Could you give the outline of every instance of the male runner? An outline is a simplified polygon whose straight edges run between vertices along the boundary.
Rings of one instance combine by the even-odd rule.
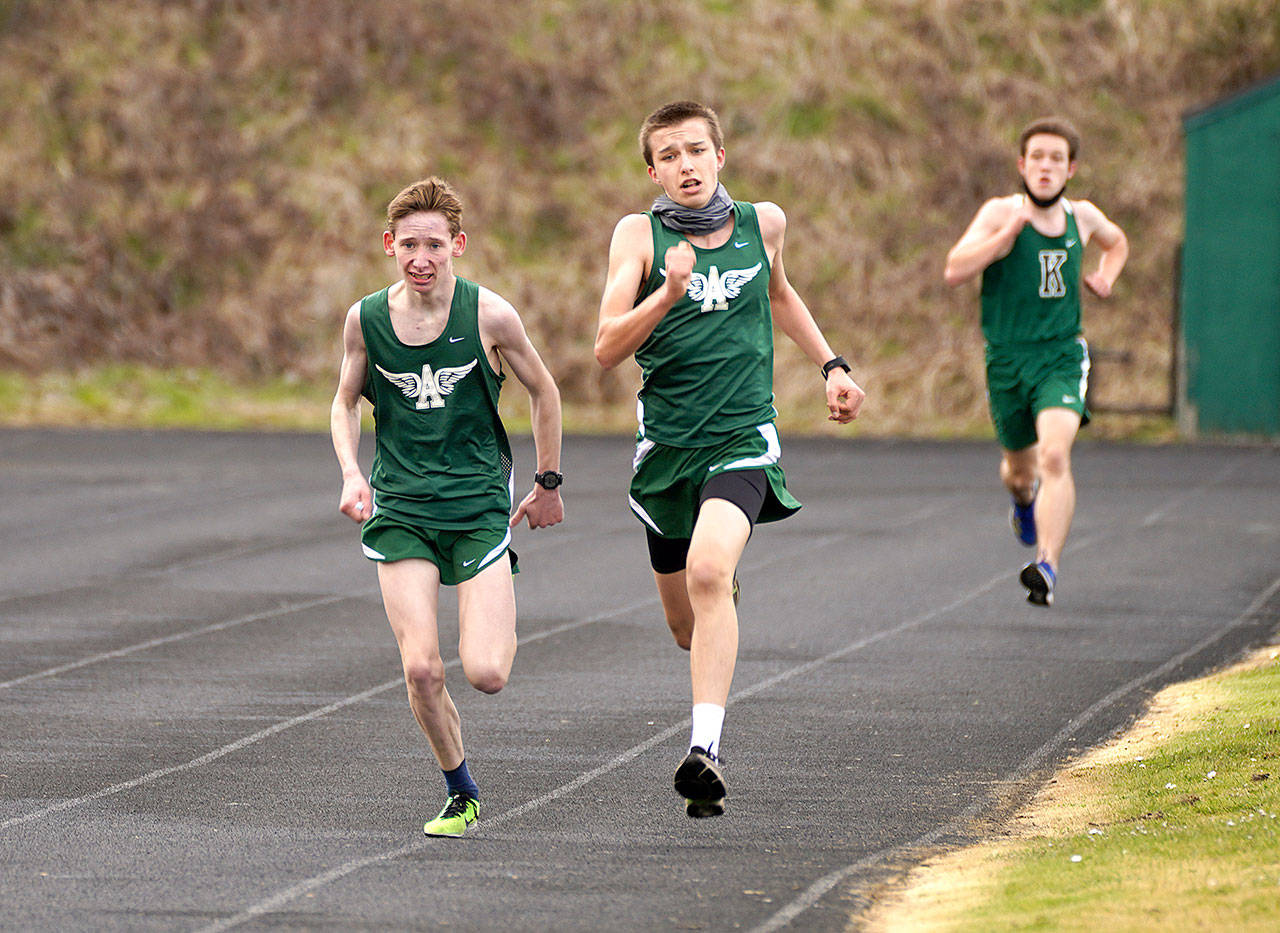
[[[849,365],[832,351],[807,308],[786,277],[782,255],[787,219],[777,204],[734,202],[718,179],[726,157],[719,120],[712,109],[688,100],[659,107],[643,124],[639,141],[650,179],[663,189],[651,211],[624,216],[614,230],[595,346],[596,359],[608,370],[633,354],[643,373],[638,410],[640,424],[630,494],[631,507],[645,526],[651,563],[667,622],[679,647],[690,651],[693,710],[689,752],[674,776],[691,818],[722,814],[726,791],[719,763],[720,735],[737,652],[738,628],[734,596],[736,567],[755,523],[781,520],[801,507],[786,488],[772,402],[773,321],[820,367],[830,419],[844,424],[856,418],[865,394],[849,377]]]
[[[1080,136],[1066,120],[1052,117],[1034,121],[1020,134],[1018,166],[1024,192],[986,201],[948,255],[943,278],[954,287],[982,274],[981,301],[989,402],[996,435],[1002,449],[999,475],[1012,497],[1011,523],[1019,542],[1036,548],[1036,557],[1023,568],[1020,578],[1032,605],[1052,606],[1062,552],[1075,509],[1075,490],[1070,465],[1070,453],[1079,428],[1089,420],[1085,405],[1089,364],[1087,345],[1081,334],[1080,286],[1085,245],[1095,239],[1102,251],[1097,269],[1082,276],[1084,285],[1099,298],[1109,297],[1130,251],[1124,232],[1089,201],[1064,199],[1065,186],[1076,171]]]
[[[465,760],[459,716],[447,690],[437,631],[438,588],[441,584],[458,586],[460,659],[467,679],[479,691],[496,694],[507,682],[516,650],[513,574],[517,570],[510,529],[527,517],[530,529],[552,526],[563,519],[560,485],[561,410],[558,390],[511,304],[489,290],[454,274],[452,263],[465,249],[460,200],[448,183],[434,177],[409,185],[389,203],[383,245],[400,273],[399,281],[353,304],[345,317],[341,374],[331,413],[332,440],[344,476],[339,511],[361,524],[364,555],[376,562],[385,610],[399,646],[411,709],[444,773],[448,799],[438,815],[423,826],[429,836],[460,836],[479,816],[479,793]],[[511,451],[497,408],[506,365],[529,392],[537,463],[534,487],[511,516],[513,492]],[[357,462],[361,396],[373,403],[377,452],[368,482]]]

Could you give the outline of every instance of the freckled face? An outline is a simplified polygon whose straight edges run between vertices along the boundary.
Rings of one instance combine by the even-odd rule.
[[[718,182],[718,174],[725,161],[724,148],[716,149],[706,119],[692,118],[679,124],[654,130],[648,139],[653,163],[648,170],[650,178],[661,187],[670,198],[685,207],[698,208],[706,205],[714,195]]]

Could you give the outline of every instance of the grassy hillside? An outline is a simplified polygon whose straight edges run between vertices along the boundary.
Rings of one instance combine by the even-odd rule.
[[[119,363],[218,370],[238,378],[333,382],[342,310],[393,274],[379,246],[384,203],[404,184],[431,172],[448,176],[464,195],[469,244],[458,270],[495,288],[519,307],[567,397],[584,414],[627,412],[637,379],[633,365],[601,375],[590,353],[609,237],[619,216],[646,207],[656,192],[636,151],[635,130],[648,110],[675,97],[696,96],[719,109],[728,135],[724,181],[737,199],[776,200],[789,214],[787,272],[871,395],[863,431],[954,434],[985,423],[975,286],[949,291],[941,282],[942,257],[985,197],[1014,190],[1014,137],[1027,119],[1054,111],[1071,116],[1085,132],[1081,169],[1069,193],[1094,200],[1128,231],[1134,251],[1115,298],[1086,304],[1086,328],[1094,347],[1132,352],[1132,367],[1098,367],[1103,400],[1159,404],[1166,399],[1174,257],[1181,236],[1182,112],[1280,70],[1280,15],[1273,0],[871,0],[589,2],[464,0],[385,5],[346,0],[178,4],[137,0],[0,0],[0,358],[0,370],[31,375]],[[820,424],[817,375],[789,346],[779,345],[779,408]]]

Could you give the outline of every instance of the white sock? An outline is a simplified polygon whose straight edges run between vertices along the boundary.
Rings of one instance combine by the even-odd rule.
[[[696,746],[704,749],[713,757],[718,757],[718,749],[725,713],[725,707],[710,703],[697,703],[692,706],[692,724],[690,749]]]

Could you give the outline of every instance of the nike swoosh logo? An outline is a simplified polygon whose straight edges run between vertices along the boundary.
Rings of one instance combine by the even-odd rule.
[[[472,564],[476,562],[477,559],[472,559],[467,561],[462,562],[462,567],[468,567]]]
[[[455,343],[461,341],[466,338],[460,337],[453,337],[449,338],[449,343]]]
[[[733,244],[735,248],[741,248],[747,246],[748,242],[744,241],[742,242],[736,242]]]
[[[1074,239],[1066,241],[1065,247],[1069,249],[1075,245],[1077,241]]]

